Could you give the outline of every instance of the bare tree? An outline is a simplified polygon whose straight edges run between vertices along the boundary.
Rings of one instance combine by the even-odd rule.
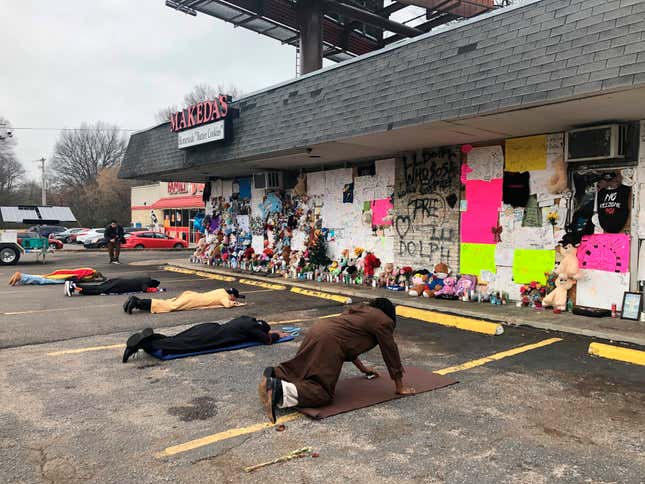
[[[74,187],[86,187],[95,183],[99,171],[103,168],[114,166],[121,163],[127,147],[127,137],[115,126],[100,122],[90,125],[82,124],[80,128],[63,131],[57,140],[51,165],[55,182],[59,185]]]
[[[11,125],[7,119],[0,117],[0,193],[3,199],[8,197],[10,194],[24,178],[25,170],[21,163],[17,159],[14,148],[17,143],[15,139],[10,135],[11,131]]]
[[[243,93],[240,89],[232,85],[227,86],[222,84],[215,86],[205,83],[201,83],[195,85],[191,91],[184,96],[183,103],[180,108],[176,105],[172,105],[158,111],[154,118],[158,122],[167,122],[172,114],[180,110],[203,101],[211,100],[222,94],[229,95],[234,99],[238,98]]]

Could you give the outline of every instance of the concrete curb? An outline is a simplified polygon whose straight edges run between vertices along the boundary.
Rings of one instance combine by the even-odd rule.
[[[167,265],[190,270],[224,275],[239,278],[274,283],[278,282],[282,285],[346,296],[370,299],[378,296],[387,297],[398,306],[406,306],[448,315],[471,318],[475,320],[515,327],[525,326],[554,332],[575,334],[610,341],[623,342],[645,347],[645,327],[637,334],[624,334],[611,329],[599,328],[587,328],[569,324],[562,318],[556,323],[519,316],[495,315],[482,315],[480,312],[469,310],[467,306],[463,308],[447,308],[423,298],[399,297],[396,292],[378,290],[348,286],[332,286],[312,281],[303,281],[252,274],[247,272],[186,262],[170,261]]]
[[[645,351],[621,347],[594,342],[590,344],[588,351],[589,355],[610,359],[616,360],[641,366],[645,366]]]

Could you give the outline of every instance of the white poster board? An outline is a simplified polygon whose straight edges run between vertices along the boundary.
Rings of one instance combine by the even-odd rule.
[[[582,271],[584,276],[577,282],[576,299],[576,305],[607,309],[611,309],[612,304],[616,304],[617,311],[622,309],[623,292],[629,291],[629,273],[615,273],[604,271],[587,269]]]

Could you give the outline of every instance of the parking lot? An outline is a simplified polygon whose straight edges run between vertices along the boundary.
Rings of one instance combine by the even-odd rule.
[[[14,269],[35,274],[59,268],[90,266],[109,276],[146,275],[160,279],[167,292],[158,296],[166,299],[188,289],[201,291],[233,285],[246,295],[247,307],[152,315],[145,313],[125,314],[121,308],[126,296],[65,297],[61,286],[0,287],[0,450],[0,479],[4,482],[240,482],[262,480],[302,482],[641,482],[645,473],[645,368],[587,356],[588,338],[510,327],[501,336],[489,336],[404,318],[397,320],[397,339],[404,364],[444,372],[459,380],[457,385],[317,421],[286,411],[286,431],[278,432],[267,424],[256,396],[261,369],[294,356],[302,336],[288,343],[163,362],[145,355],[122,365],[123,344],[130,334],[147,326],[170,335],[192,324],[205,321],[226,321],[243,313],[264,318],[279,328],[280,323],[299,326],[305,331],[318,317],[341,313],[343,304],[284,290],[166,271],[163,252],[124,252],[121,266],[107,264],[105,253],[88,252],[58,253],[44,266],[30,262],[13,267],[0,266],[0,279],[6,281]],[[269,460],[309,445],[320,455],[276,464],[247,475],[243,468]],[[365,363],[384,369],[380,353],[377,348],[364,356]],[[344,376],[357,375],[352,365],[346,365]]]

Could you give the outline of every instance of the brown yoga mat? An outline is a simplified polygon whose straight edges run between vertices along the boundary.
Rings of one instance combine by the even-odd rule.
[[[395,393],[394,383],[386,371],[380,373],[380,377],[369,380],[364,376],[345,379],[338,382],[336,388],[334,401],[328,405],[316,408],[298,408],[299,411],[315,419],[321,419],[361,408],[367,407],[395,399],[404,397]],[[420,368],[406,366],[403,381],[405,385],[413,387],[417,394],[426,392],[454,384],[458,382],[452,378],[436,374]]]

